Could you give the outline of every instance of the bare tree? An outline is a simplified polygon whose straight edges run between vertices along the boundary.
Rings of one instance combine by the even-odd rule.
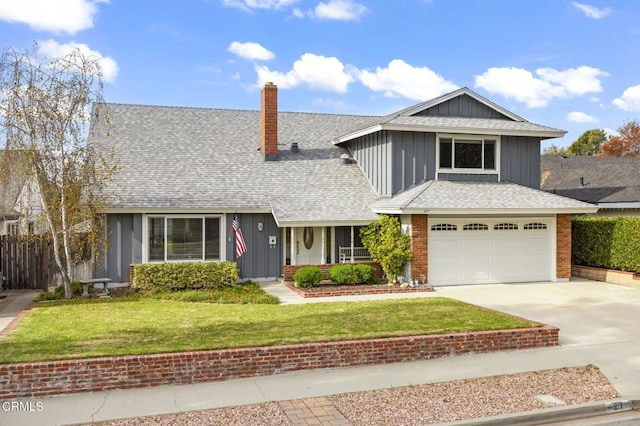
[[[61,58],[49,59],[38,57],[37,46],[32,51],[6,50],[0,59],[0,134],[4,139],[6,150],[19,151],[26,160],[22,165],[12,164],[11,167],[23,167],[37,193],[29,199],[41,205],[32,207],[43,217],[52,238],[55,260],[63,278],[66,298],[70,298],[73,267],[81,244],[96,249],[104,240],[104,226],[102,217],[99,213],[106,201],[103,190],[116,170],[111,153],[86,144],[93,103],[102,101],[103,82],[101,69],[96,58],[87,57],[77,50]],[[105,109],[97,108],[93,110],[105,113]]]

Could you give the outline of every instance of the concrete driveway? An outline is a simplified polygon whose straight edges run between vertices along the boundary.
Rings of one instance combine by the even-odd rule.
[[[441,296],[445,296],[560,327],[560,347],[545,351],[550,357],[558,357],[570,365],[597,364],[624,398],[640,398],[640,289],[580,279],[573,279],[566,283],[535,283],[445,287],[439,287],[436,293]]]

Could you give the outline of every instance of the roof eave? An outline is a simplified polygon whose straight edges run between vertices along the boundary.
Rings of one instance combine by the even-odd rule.
[[[485,128],[477,127],[472,128],[464,127],[440,127],[413,125],[386,123],[380,123],[373,126],[345,135],[333,140],[332,143],[336,145],[383,130],[394,131],[403,131],[439,133],[474,134],[472,135],[483,134],[501,136],[522,136],[539,137],[543,139],[559,138],[565,136],[567,132],[563,130],[550,130],[546,131],[536,130],[524,130],[502,129]]]
[[[384,208],[372,208],[374,212],[380,214],[419,214],[442,215],[450,215],[454,216],[465,215],[538,215],[561,214],[592,214],[597,212],[600,207],[595,206],[591,207],[559,208],[504,208],[480,209],[466,208],[462,209],[456,208],[417,208],[413,207],[409,208],[396,208],[392,207]]]

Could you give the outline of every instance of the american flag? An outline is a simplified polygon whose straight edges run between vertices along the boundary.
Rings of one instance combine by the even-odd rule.
[[[232,224],[232,228],[235,234],[236,258],[240,258],[247,250],[247,249],[240,226],[240,222],[238,216],[239,215],[235,215]]]

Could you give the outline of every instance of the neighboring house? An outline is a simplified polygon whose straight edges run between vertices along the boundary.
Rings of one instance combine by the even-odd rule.
[[[578,156],[563,157],[559,156],[541,156],[541,189],[551,193],[599,205],[598,215],[615,216],[640,216],[640,158],[622,157]]]
[[[360,260],[367,255],[360,247],[358,228],[374,221],[382,213],[398,215],[412,242],[413,259],[405,277],[427,281],[433,285],[530,281],[535,280],[565,280],[570,277],[571,213],[595,213],[597,206],[539,191],[540,141],[565,135],[564,131],[531,123],[465,88],[384,117],[287,112],[277,111],[277,86],[268,83],[263,89],[261,111],[249,111],[109,104],[95,106],[109,109],[109,123],[93,122],[89,142],[113,147],[120,168],[110,188],[114,197],[107,212],[108,255],[94,274],[107,276],[117,282],[129,281],[129,264],[153,262],[237,260],[242,278],[290,277],[298,266]],[[232,220],[238,215],[248,251],[236,260]]]
[[[37,216],[41,213],[39,194],[33,180],[28,175],[25,169],[25,159],[19,151],[5,150],[0,150],[0,235],[23,235],[44,232],[38,224]]]

